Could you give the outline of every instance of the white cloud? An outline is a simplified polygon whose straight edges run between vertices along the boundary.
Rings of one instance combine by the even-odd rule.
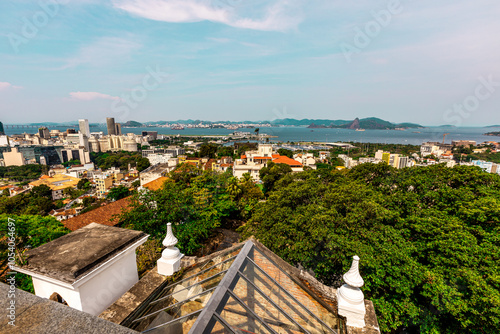
[[[104,94],[96,92],[71,92],[70,95],[73,99],[78,100],[82,100],[86,101],[98,99],[118,100],[121,98],[105,94]]]
[[[231,42],[231,40],[227,38],[220,38],[211,37],[207,38],[207,39],[214,42],[223,44]]]
[[[298,15],[290,13],[290,4],[288,0],[280,0],[265,9],[261,19],[236,16],[236,7],[229,5],[212,6],[209,2],[202,0],[112,0],[114,6],[135,15],[149,19],[159,21],[179,23],[184,22],[193,22],[208,21],[220,23],[239,28],[267,31],[286,31],[295,28],[302,20]]]
[[[65,60],[65,64],[58,69],[63,70],[75,67],[82,65],[86,65],[98,67],[110,66],[124,60],[128,59],[133,51],[141,47],[141,45],[129,39],[113,37],[101,37],[92,43],[83,46],[75,56]]]
[[[20,86],[15,86],[8,82],[0,82],[0,91],[2,90],[6,90],[10,88],[15,89],[20,89],[24,88]]]

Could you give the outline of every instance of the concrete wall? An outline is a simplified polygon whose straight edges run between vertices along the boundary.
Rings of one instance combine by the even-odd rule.
[[[136,283],[138,282],[138,277],[136,261],[135,248],[134,248],[119,256],[112,264],[99,269],[94,273],[92,273],[92,277],[79,286],[71,288],[48,278],[33,277],[33,282],[36,295],[48,299],[55,292],[59,294],[68,304],[72,308],[94,315],[98,315],[117,300]]]
[[[138,282],[138,277],[136,261],[135,249],[131,249],[118,260],[109,267],[99,273],[91,279],[79,287],[82,302],[82,311],[95,315],[98,315],[112,304],[118,299],[136,283]]]

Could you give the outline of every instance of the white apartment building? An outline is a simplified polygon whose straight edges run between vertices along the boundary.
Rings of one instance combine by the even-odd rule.
[[[147,159],[148,159],[151,165],[164,164],[168,163],[168,161],[172,158],[173,158],[172,154],[160,153],[151,153],[147,155]]]
[[[258,149],[253,151],[248,151],[238,159],[235,160],[233,168],[233,175],[238,178],[240,178],[246,173],[250,174],[254,180],[260,180],[259,171],[268,163],[266,162],[272,161],[273,155],[273,149],[272,144],[259,144]]]

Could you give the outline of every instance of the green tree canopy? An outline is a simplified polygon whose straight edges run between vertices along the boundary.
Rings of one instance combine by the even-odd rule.
[[[279,149],[277,150],[279,151],[277,151],[279,155],[286,156],[290,158],[293,158],[293,151],[287,149],[281,148]]]
[[[132,196],[132,209],[121,215],[120,220],[127,227],[144,231],[150,234],[152,238],[161,239],[165,237],[167,222],[172,222],[175,234],[179,241],[178,247],[188,255],[194,254],[201,246],[202,242],[208,239],[217,227],[221,226],[226,219],[237,216],[237,204],[234,198],[234,194],[230,193],[229,186],[231,175],[207,171],[202,172],[190,165],[183,165],[172,173],[172,178],[164,183],[163,187],[156,191],[146,191]]]
[[[218,146],[216,144],[210,143],[205,143],[200,146],[199,156],[202,157],[215,158],[218,150]]]
[[[382,332],[401,331],[404,327],[408,333],[494,333],[500,326],[500,176],[486,173],[474,167],[461,166],[450,169],[442,165],[397,170],[384,164],[364,164],[347,171],[318,170],[286,175],[273,185],[267,201],[258,204],[251,219],[243,228],[244,237],[254,235],[268,247],[289,262],[313,270],[321,281],[338,287],[341,283],[341,274],[348,271],[353,254],[361,257],[361,273],[365,281],[364,292],[366,297],[374,302]]]
[[[292,170],[290,166],[286,164],[277,164],[270,161],[266,166],[261,169],[259,173],[260,178],[263,182],[264,189],[264,193],[272,191],[276,182],[286,175],[292,172]]]
[[[35,248],[60,237],[70,232],[64,225],[52,217],[44,217],[36,215],[26,215],[0,214],[0,246],[0,254],[2,259],[7,259],[8,249],[8,237],[10,237],[12,232],[15,234],[16,252],[16,261],[19,265],[19,259],[23,258],[22,254],[27,250]],[[34,293],[32,282],[29,276],[22,274],[16,274],[16,284],[19,288]],[[2,281],[5,282],[6,276],[3,276]],[[12,228],[15,230],[8,230]]]
[[[130,195],[130,192],[128,188],[122,185],[110,189],[106,197],[108,199],[113,200],[115,201],[126,197]]]
[[[78,182],[77,187],[77,189],[82,189],[87,190],[91,188],[91,182],[87,178],[83,178]]]

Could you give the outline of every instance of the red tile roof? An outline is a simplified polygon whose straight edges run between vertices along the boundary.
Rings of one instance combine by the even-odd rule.
[[[270,157],[254,157],[254,160],[258,159],[259,160],[269,160],[273,158]]]
[[[147,183],[142,186],[144,187],[154,191],[160,189],[168,178],[166,177],[161,177],[157,179]]]
[[[272,161],[275,163],[280,163],[287,164],[293,167],[302,167],[302,163],[299,162],[293,159],[289,158],[285,156],[280,156]]]
[[[119,200],[105,205],[93,210],[69,219],[62,222],[64,226],[73,231],[88,225],[92,223],[96,223],[109,226],[114,226],[118,224],[118,219],[111,221],[112,217],[119,214],[124,210],[128,210],[128,207],[131,202],[130,196]]]

